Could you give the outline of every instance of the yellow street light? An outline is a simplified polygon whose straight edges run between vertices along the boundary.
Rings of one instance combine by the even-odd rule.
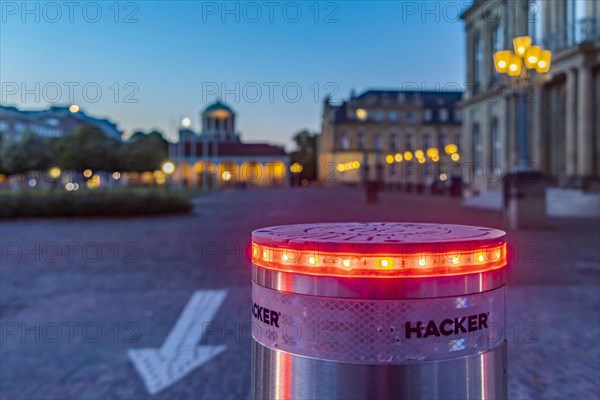
[[[398,154],[395,154],[394,158],[396,162],[402,162],[403,158],[402,154],[400,153],[396,153]]]
[[[552,53],[548,50],[543,50],[545,51],[541,51],[539,59],[536,66],[536,71],[539,73],[546,73],[549,71],[551,64]]]
[[[390,154],[386,156],[386,163],[388,164],[390,164],[394,163],[394,156]]]
[[[76,113],[80,111],[80,107],[78,105],[74,104],[73,104],[69,107],[69,111],[72,113]]]
[[[517,77],[521,75],[522,67],[522,58],[517,55],[512,55],[511,60],[509,64],[508,73],[509,76]]]
[[[419,149],[414,152],[414,156],[418,159],[422,158],[424,157],[424,153],[423,151]]]
[[[412,160],[413,156],[411,152],[410,151],[406,151],[404,154],[404,158],[407,162],[408,161]]]
[[[458,150],[458,148],[456,144],[449,144],[445,146],[445,152],[450,155],[456,153]]]
[[[458,153],[455,153],[451,155],[451,159],[456,162],[460,160],[460,157]]]
[[[522,75],[523,67],[523,63],[528,70],[536,70],[539,74],[546,73],[550,70],[552,53],[547,50],[543,50],[539,45],[532,46],[532,38],[527,36],[518,37],[513,40],[514,49],[514,53],[508,50],[497,51],[494,55],[494,65],[497,72],[503,74],[507,74],[513,77],[518,77]]]
[[[527,51],[524,58],[525,64],[528,69],[534,69],[536,68],[542,52],[542,48],[539,46],[531,46]]]
[[[169,175],[173,174],[175,170],[175,166],[173,162],[167,161],[162,166],[162,170],[165,174]]]
[[[53,179],[57,179],[61,176],[62,172],[60,168],[56,166],[49,168],[49,176]]]
[[[91,178],[93,173],[91,169],[87,169],[83,171],[83,176],[86,178]]]
[[[524,57],[527,51],[531,46],[532,41],[531,37],[527,36],[520,36],[522,37],[517,37],[513,39],[513,44],[515,53],[520,57]]]
[[[499,51],[494,54],[494,62],[496,70],[500,73],[507,73],[512,56],[512,55],[511,51],[505,50],[503,51]]]
[[[293,163],[290,167],[290,171],[293,173],[301,173],[303,169],[302,165],[298,163]]]

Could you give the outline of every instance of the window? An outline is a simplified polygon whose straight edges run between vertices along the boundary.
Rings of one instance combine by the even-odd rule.
[[[394,122],[398,120],[398,113],[395,111],[390,111],[388,115],[389,120]]]
[[[359,150],[364,150],[365,146],[365,140],[364,133],[359,133],[357,137],[357,146]]]
[[[343,150],[348,150],[349,148],[349,142],[347,134],[342,134],[340,138],[340,148]]]
[[[499,125],[497,119],[494,119],[492,123],[491,132],[491,142],[492,146],[491,153],[491,163],[494,168],[499,168],[500,166],[501,144],[499,132]]]
[[[449,118],[449,114],[448,109],[442,108],[439,111],[439,117],[441,122],[447,122]]]
[[[57,118],[49,118],[44,121],[49,125],[55,127],[59,126],[60,122]]]
[[[389,139],[389,150],[392,151],[396,151],[397,149],[397,135],[395,134],[390,134]]]
[[[422,144],[424,149],[426,150],[430,148],[431,147],[430,136],[429,134],[424,134],[422,137]]]
[[[25,124],[21,123],[22,122],[17,122],[15,125],[15,130],[20,133],[24,131],[25,129]]]
[[[458,123],[462,122],[462,112],[459,110],[454,110],[454,121]]]
[[[373,119],[376,121],[382,121],[383,117],[383,115],[381,111],[375,111],[373,114]]]
[[[8,131],[9,125],[10,124],[6,121],[0,121],[0,132],[3,132]]]
[[[446,136],[443,134],[439,134],[438,138],[439,146],[440,150],[443,150],[445,147],[447,143],[446,142]]]
[[[475,171],[481,170],[482,154],[481,137],[479,127],[478,125],[474,125],[472,134],[473,140],[473,160]]]
[[[376,134],[374,137],[374,146],[375,150],[382,150],[382,143],[381,136],[380,134]]]
[[[414,118],[413,112],[409,111],[407,112],[406,113],[406,121],[409,122],[413,122]]]
[[[412,151],[413,147],[413,145],[412,140],[413,142],[412,134],[407,134],[405,137],[405,150],[410,151]]]
[[[483,62],[484,56],[484,43],[477,32],[474,36],[473,49],[474,53],[473,62],[473,87],[474,93],[479,93],[479,87],[482,81]]]
[[[395,176],[396,174],[396,164],[394,163],[388,165],[389,171],[389,176]]]
[[[498,24],[498,25],[492,28],[492,33],[491,37],[492,43],[492,55],[496,52],[501,50],[505,50],[504,47],[504,31],[502,26]],[[500,78],[500,73],[497,72],[495,67],[494,67],[493,63],[489,63],[492,69],[492,76],[496,79]]]
[[[431,109],[427,109],[423,111],[423,120],[426,122],[431,122],[432,120],[432,111]]]
[[[529,36],[531,36],[534,43],[540,43],[544,39],[543,34],[543,24],[544,19],[543,12],[545,7],[540,0],[529,0],[528,10],[527,12],[531,16],[527,18],[528,28],[528,32]]]

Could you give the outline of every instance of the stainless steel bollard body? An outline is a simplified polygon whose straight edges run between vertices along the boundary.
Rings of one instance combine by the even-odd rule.
[[[454,225],[391,223],[349,223],[281,226],[256,230],[252,236],[253,284],[252,305],[253,334],[252,349],[252,390],[255,399],[370,399],[377,398],[470,399],[505,398],[507,394],[505,323],[505,278],[506,252],[505,233],[494,229]]]

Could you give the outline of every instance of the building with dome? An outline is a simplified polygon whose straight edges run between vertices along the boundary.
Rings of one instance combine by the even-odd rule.
[[[210,190],[237,186],[262,187],[283,186],[287,184],[286,172],[289,160],[285,150],[281,147],[265,143],[244,143],[236,129],[236,114],[231,107],[219,100],[205,108],[200,114],[201,128],[199,133],[188,127],[179,129],[179,141],[169,146],[169,158],[177,166],[173,175],[174,182],[186,188],[198,188]]]

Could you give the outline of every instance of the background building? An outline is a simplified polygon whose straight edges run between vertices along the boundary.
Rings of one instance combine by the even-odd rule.
[[[441,179],[454,174],[461,149],[453,149],[455,161],[445,151],[448,145],[459,144],[461,134],[461,116],[456,106],[463,92],[453,91],[413,91],[391,90],[369,90],[358,96],[353,95],[339,105],[332,105],[329,99],[325,99],[319,150],[319,179],[325,184],[356,184],[369,180],[377,180],[389,185],[401,185],[405,183],[428,183],[439,178],[444,173]]]
[[[515,93],[495,70],[492,55],[499,50],[512,50],[512,39],[519,36],[530,35],[535,43],[553,52],[552,67],[543,84],[529,88],[528,105],[529,158],[534,167],[553,179],[557,185],[591,188],[597,184],[600,171],[600,76],[600,2],[593,0],[544,1],[540,0],[477,0],[462,16],[465,23],[467,51],[467,88],[462,105],[463,119],[464,174],[470,182],[473,194],[501,188],[501,176],[518,162],[517,105]]]
[[[188,128],[179,130],[179,142],[169,145],[169,157],[177,167],[172,178],[179,184],[186,187],[212,189],[233,186],[241,184],[251,186],[279,186],[287,184],[287,176],[288,156],[283,148],[265,143],[243,143],[240,138],[240,134],[236,132],[236,114],[229,106],[218,101],[203,109],[200,118],[202,125],[201,133],[197,133]]]
[[[121,140],[123,132],[118,128],[116,124],[107,119],[91,117],[74,104],[70,106],[53,106],[44,110],[21,110],[15,107],[7,106],[0,106],[0,134],[18,140],[21,135],[28,131],[44,137],[59,137],[67,134],[77,127],[87,123],[92,124],[97,126],[109,137]]]

